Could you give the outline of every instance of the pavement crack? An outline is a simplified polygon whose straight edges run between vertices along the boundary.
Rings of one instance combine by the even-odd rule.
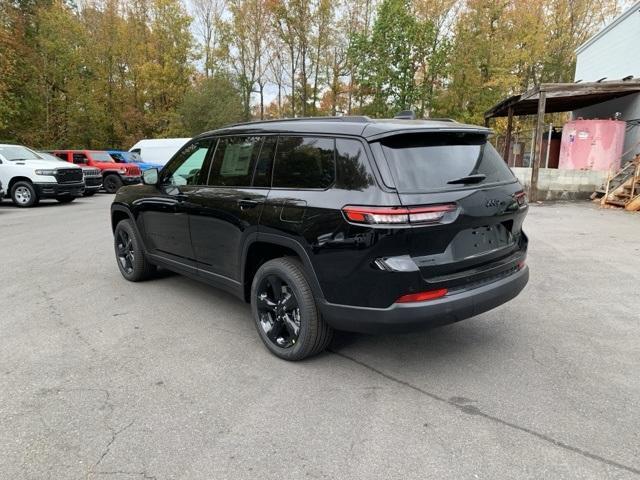
[[[61,327],[72,331],[75,336],[78,340],[89,348],[91,352],[96,353],[96,349],[82,334],[78,327],[73,327],[64,321],[62,313],[59,311],[54,298],[49,294],[41,284],[36,283],[36,285],[40,291],[45,301],[50,316],[55,319],[56,323]]]
[[[157,480],[156,476],[149,475],[146,471],[139,472],[129,471],[99,471],[94,474],[103,476],[108,475],[117,475],[136,476],[140,476],[146,480]]]
[[[548,435],[503,419],[483,412],[477,407],[466,404],[457,403],[453,400],[457,398],[448,399],[427,391],[402,379],[395,377],[376,368],[362,361],[338,351],[329,349],[328,351],[354,363],[379,375],[388,380],[413,390],[434,400],[448,405],[466,414],[483,418],[490,421],[527,434],[557,447],[577,454],[589,459],[638,475],[640,475],[640,468],[620,463],[566,443],[556,439]]]
[[[88,475],[92,473],[100,464],[105,457],[109,454],[111,447],[119,435],[129,428],[134,424],[135,420],[132,420],[131,422],[117,431],[109,427],[108,427],[111,432],[111,438],[102,453],[97,462],[93,466],[88,473]]]

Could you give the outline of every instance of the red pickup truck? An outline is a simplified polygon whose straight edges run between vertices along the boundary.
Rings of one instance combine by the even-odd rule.
[[[86,165],[99,168],[102,172],[103,183],[103,188],[109,193],[115,193],[121,186],[141,183],[141,170],[136,164],[124,164],[116,163],[110,155],[106,151],[84,150],[55,150],[52,153],[63,160],[79,165]]]

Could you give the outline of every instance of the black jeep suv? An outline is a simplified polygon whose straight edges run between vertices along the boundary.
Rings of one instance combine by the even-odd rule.
[[[403,331],[454,322],[485,312],[514,298],[526,285],[529,273],[525,264],[527,238],[521,228],[528,206],[521,186],[488,140],[489,129],[444,120],[373,120],[366,117],[335,117],[256,122],[231,126],[199,135],[182,148],[159,173],[154,168],[144,172],[144,185],[121,188],[110,209],[117,262],[123,276],[132,282],[147,278],[158,265],[225,289],[249,303],[258,333],[269,350],[283,359],[298,360],[317,353],[327,347],[334,329],[361,332]]]

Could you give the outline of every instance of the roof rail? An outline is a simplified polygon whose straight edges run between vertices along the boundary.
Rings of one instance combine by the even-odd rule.
[[[305,117],[283,118],[279,119],[257,120],[245,122],[235,123],[227,126],[229,127],[258,124],[283,122],[302,121],[340,121],[358,123],[367,123],[371,122],[371,118],[367,116],[319,116],[315,117]]]
[[[438,121],[445,122],[450,122],[457,123],[457,121],[453,119],[445,117],[427,117],[426,120]]]
[[[416,118],[415,112],[412,110],[406,110],[400,112],[394,116],[394,119],[398,119],[415,120]]]

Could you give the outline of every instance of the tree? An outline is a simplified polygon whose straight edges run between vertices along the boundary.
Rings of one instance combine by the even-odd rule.
[[[301,56],[299,42],[299,22],[308,22],[308,16],[302,14],[307,0],[269,0],[268,6],[271,13],[272,24],[273,30],[278,42],[284,46],[288,54],[288,63],[291,91],[291,102],[290,107],[291,117],[296,117],[296,80]]]
[[[264,87],[264,79],[268,62],[265,50],[267,31],[269,24],[269,13],[265,0],[229,0],[230,19],[225,26],[225,39],[227,46],[230,63],[239,83],[243,100],[245,121],[249,119],[251,110],[251,96],[255,89],[256,83],[259,83],[261,93]],[[261,111],[263,111],[263,102],[261,94]]]
[[[244,116],[244,111],[242,95],[229,77],[222,74],[216,74],[211,77],[199,79],[187,92],[178,109],[182,130],[187,135],[191,136],[229,124],[241,121]]]
[[[0,35],[0,133],[9,126],[10,118],[15,114],[18,102],[12,91],[12,86],[17,83],[17,70],[19,55],[19,46],[18,41],[25,36],[22,27],[18,20],[19,17],[15,8],[6,0],[0,0]]]
[[[502,0],[468,0],[466,10],[460,15],[454,31],[455,35],[452,49],[451,74],[447,91],[443,93],[442,106],[445,114],[465,121],[477,123],[481,122],[483,112],[506,94],[518,89],[519,79],[513,72],[514,64],[510,55],[511,27],[509,23],[509,3]]]
[[[370,35],[355,35],[350,53],[353,63],[357,64],[356,73],[361,85],[369,94],[372,100],[365,112],[375,115],[391,115],[401,110],[416,109],[421,116],[430,106],[431,99],[427,93],[434,91],[429,82],[433,82],[435,77],[428,73],[440,70],[444,54],[434,40],[435,28],[430,20],[419,21],[414,13],[408,0],[384,0],[379,6],[376,19]]]
[[[195,30],[198,34],[200,38],[203,55],[203,66],[205,77],[212,75],[217,69],[215,63],[215,59],[219,56],[215,54],[219,47],[219,43],[221,35],[220,29],[225,8],[225,2],[222,0],[191,0],[191,4],[195,21]]]

